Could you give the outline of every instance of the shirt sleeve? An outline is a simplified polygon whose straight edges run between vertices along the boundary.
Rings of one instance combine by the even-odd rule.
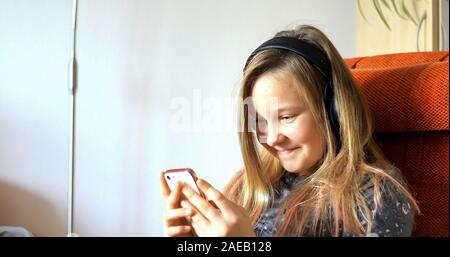
[[[381,206],[375,206],[374,191],[373,187],[366,189],[363,193],[370,209],[372,213],[372,226],[371,230],[366,236],[379,237],[407,237],[411,236],[414,220],[414,211],[409,200],[403,192],[402,192],[390,182],[385,181],[381,183]],[[361,223],[366,226],[367,222],[361,209],[359,211]]]
[[[369,208],[372,213],[372,228],[367,234],[368,237],[410,237],[412,232],[414,221],[414,211],[411,207],[411,203],[404,193],[402,192],[390,182],[385,181],[381,183],[381,206],[375,206],[374,191],[373,186],[363,191],[363,193]],[[367,227],[367,220],[361,207],[358,209],[358,215],[362,225]],[[350,232],[346,233],[341,231],[341,236],[346,237],[351,237],[358,236],[354,233]]]

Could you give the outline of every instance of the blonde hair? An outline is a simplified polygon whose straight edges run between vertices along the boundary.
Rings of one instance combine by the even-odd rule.
[[[324,103],[325,80],[320,73],[304,59],[293,53],[276,49],[269,49],[257,53],[249,63],[245,71],[239,96],[244,100],[251,96],[251,90],[256,80],[263,74],[274,71],[286,71],[298,81],[298,91],[312,112],[325,141],[325,151],[316,171],[291,192],[280,208],[276,223],[278,236],[320,235],[321,231],[326,228],[334,236],[339,236],[339,225],[343,226],[344,232],[352,232],[362,235],[370,233],[372,226],[372,213],[362,191],[373,186],[375,207],[379,208],[382,204],[381,195],[383,191],[382,182],[389,182],[409,199],[415,209],[419,210],[416,202],[399,176],[399,172],[384,156],[373,139],[373,125],[367,105],[358,88],[357,84],[339,53],[328,39],[320,30],[308,25],[302,25],[293,30],[279,32],[274,37],[291,37],[298,38],[313,44],[323,51],[330,60],[332,68],[332,79],[340,126],[340,150],[336,148],[337,143],[328,120]],[[225,192],[228,197],[246,209],[254,225],[258,221],[262,214],[269,206],[282,176],[285,172],[278,159],[263,147],[259,148],[255,133],[249,130],[248,112],[243,108],[239,113],[240,132],[239,137],[244,164],[243,169],[234,176],[226,187]],[[367,221],[362,222],[358,217],[358,207],[362,210]]]

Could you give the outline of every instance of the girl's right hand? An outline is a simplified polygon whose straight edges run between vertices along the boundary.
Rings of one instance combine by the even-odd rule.
[[[193,215],[193,210],[189,208],[181,208],[180,202],[181,200],[181,194],[182,184],[178,182],[175,187],[173,191],[171,192],[164,178],[164,175],[161,171],[160,178],[160,182],[163,196],[165,197],[167,202],[163,217],[164,229],[164,235],[169,237],[184,236],[195,236],[194,232],[191,225],[189,223],[186,218],[187,218]]]

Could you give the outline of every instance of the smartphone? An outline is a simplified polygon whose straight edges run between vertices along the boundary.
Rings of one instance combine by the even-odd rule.
[[[171,191],[174,189],[177,181],[182,182],[187,184],[199,194],[203,196],[196,183],[197,177],[196,173],[191,169],[189,168],[182,168],[180,169],[172,169],[164,171],[164,176],[165,180]]]

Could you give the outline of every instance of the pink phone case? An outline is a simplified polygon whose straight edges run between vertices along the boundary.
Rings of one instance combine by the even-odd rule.
[[[169,187],[171,191],[173,190],[175,186],[177,181],[179,181],[187,184],[198,193],[201,194],[200,190],[198,188],[196,183],[197,177],[195,173],[192,169],[188,168],[183,168],[181,169],[173,169],[164,171],[164,176],[165,180]]]

